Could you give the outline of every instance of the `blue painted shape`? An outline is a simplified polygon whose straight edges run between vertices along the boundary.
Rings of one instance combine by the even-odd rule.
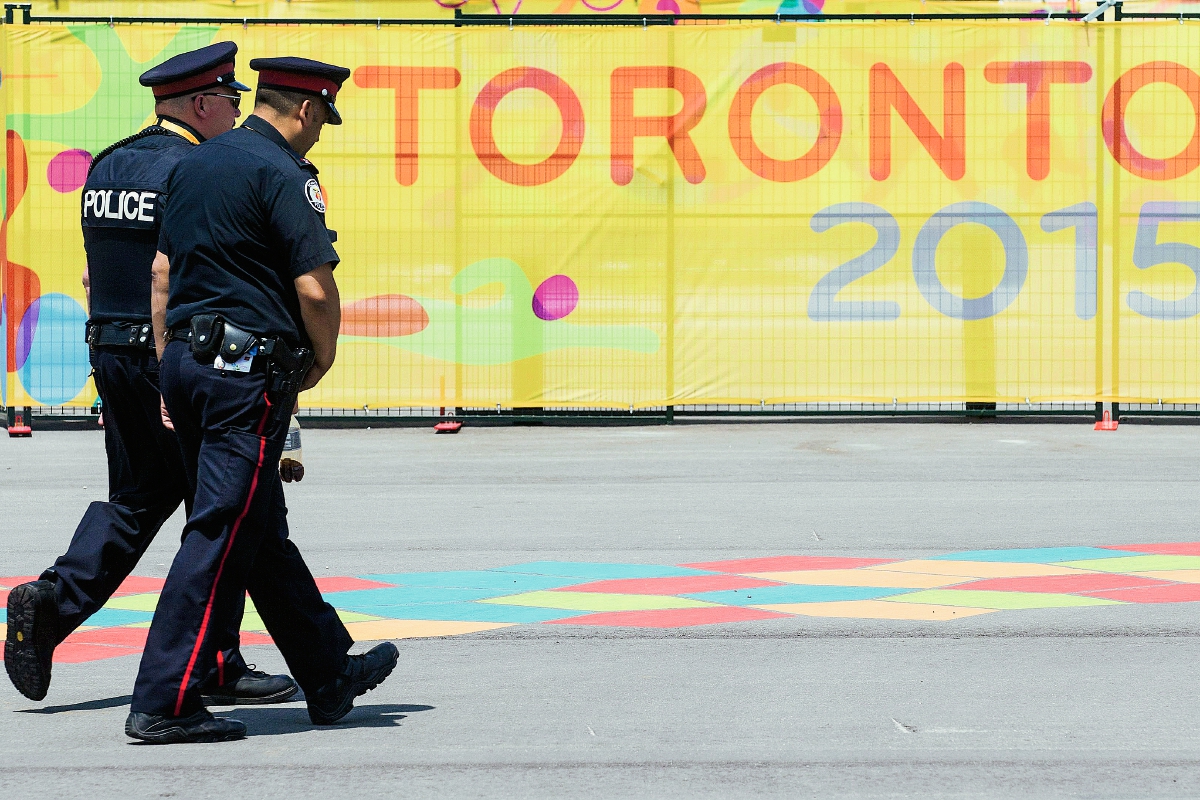
[[[150,622],[153,617],[153,613],[149,612],[102,608],[87,619],[84,624],[88,626],[105,627],[119,626],[132,624]]]
[[[1060,562],[1082,560],[1128,556],[1134,551],[1119,551],[1093,547],[1081,546],[1079,547],[1056,547],[970,551],[934,556],[930,560],[965,561],[1051,564]]]
[[[578,583],[574,578],[479,570],[475,571],[422,572],[364,576],[365,579],[411,587],[452,588],[503,590],[507,593],[519,593],[553,589]]]
[[[497,568],[496,572],[509,572],[548,576],[558,576],[589,580],[691,576],[720,574],[715,572],[672,566],[637,564],[542,561]]]
[[[375,608],[428,604],[465,602],[501,596],[510,592],[506,589],[441,588],[437,587],[401,587],[356,590],[337,593],[329,597],[336,600],[336,607],[357,610],[368,607]]]
[[[742,590],[708,592],[683,595],[684,597],[735,606],[744,606],[789,603],[822,602],[872,599],[908,593],[913,589],[904,589],[869,587],[838,586],[785,585]]]
[[[0,622],[6,622],[6,609],[0,609]]]
[[[463,602],[453,603],[432,603],[408,605],[378,606],[348,604],[342,603],[342,592],[335,597],[338,609],[360,612],[393,619],[509,623],[536,623],[579,616],[593,612]]]
[[[42,405],[61,405],[74,399],[84,387],[91,370],[88,348],[84,341],[83,332],[87,318],[86,311],[72,298],[64,294],[53,293],[44,295],[33,303],[24,315],[27,320],[36,314],[37,326],[26,326],[24,320],[18,332],[18,353],[26,337],[30,338],[28,356],[18,371],[21,382],[28,394]]]

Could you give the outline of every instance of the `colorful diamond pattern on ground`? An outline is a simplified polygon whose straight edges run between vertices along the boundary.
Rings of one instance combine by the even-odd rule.
[[[1133,604],[1200,602],[1200,543],[1185,543],[1035,548],[959,552],[913,560],[787,555],[671,565],[542,561],[489,569],[323,577],[317,583],[357,641],[450,636],[501,630],[515,625],[540,624],[650,628],[675,628],[728,623],[762,623],[809,617],[949,623],[975,616],[1031,609],[1064,609]],[[110,603],[56,649],[56,662],[82,662],[140,653],[162,584],[160,578],[129,577]],[[248,598],[242,625],[243,645],[270,644],[262,622]],[[0,577],[1,595],[36,576]]]

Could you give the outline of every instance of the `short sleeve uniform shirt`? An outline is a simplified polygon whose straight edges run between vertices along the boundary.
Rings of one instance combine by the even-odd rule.
[[[177,164],[168,182],[159,246],[170,262],[170,289],[167,311],[167,327],[178,327],[197,314],[215,313],[239,328],[264,337],[281,337],[293,346],[308,345],[293,280],[324,264],[340,261],[331,243],[337,238],[325,225],[325,208],[315,166],[295,152],[269,122],[252,114],[242,126],[197,146]]]

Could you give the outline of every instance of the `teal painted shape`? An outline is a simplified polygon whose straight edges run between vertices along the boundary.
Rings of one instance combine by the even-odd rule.
[[[753,589],[707,592],[682,595],[688,598],[735,606],[754,606],[772,604],[866,600],[908,593],[914,590],[870,587],[810,585],[789,585],[762,587]]]
[[[541,561],[498,568],[494,571],[502,572],[525,573],[533,575],[556,576],[591,580],[633,578],[650,578],[707,575],[720,574],[712,572],[682,567],[640,564]]]
[[[425,310],[429,318],[429,325],[418,333],[393,337],[340,336],[340,341],[380,343],[447,362],[475,366],[500,365],[567,348],[597,348],[653,353],[659,349],[659,338],[653,330],[639,326],[587,326],[571,324],[563,320],[545,321],[537,317],[532,308],[533,288],[520,266],[510,259],[497,257],[475,262],[458,273],[451,282],[451,290],[458,295],[465,295],[489,284],[500,283],[505,287],[501,300],[486,308],[473,308],[442,300],[414,298]]]
[[[126,610],[102,608],[87,619],[86,625],[98,627],[109,627],[152,622],[153,612],[130,611]]]
[[[23,139],[57,142],[69,149],[83,149],[94,155],[109,145],[138,131],[152,111],[153,100],[149,90],[137,81],[141,73],[173,56],[210,44],[220,28],[213,26],[184,26],[163,49],[148,61],[138,62],[131,57],[114,29],[106,25],[70,25],[67,29],[91,50],[98,62],[101,72],[100,86],[90,100],[79,108],[60,114],[8,114],[7,128],[18,132]]]
[[[590,612],[518,606],[510,606],[467,602],[453,603],[432,603],[403,606],[369,607],[348,607],[342,602],[340,592],[336,597],[338,609],[355,611],[393,619],[507,623],[518,624],[543,622],[579,616]]]
[[[997,563],[1032,563],[1051,564],[1067,561],[1120,557],[1139,554],[1132,551],[1119,551],[1093,547],[1081,546],[1079,547],[1057,547],[969,551],[933,556],[929,560],[970,561]]]
[[[482,571],[458,571],[390,574],[365,576],[366,579],[409,587],[454,588],[499,591],[506,593],[519,593],[554,589],[576,583],[571,577],[556,577],[480,570]]]

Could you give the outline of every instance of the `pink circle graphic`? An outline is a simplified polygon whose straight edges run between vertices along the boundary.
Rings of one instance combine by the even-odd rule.
[[[576,308],[579,297],[577,286],[570,277],[561,274],[552,276],[543,281],[535,291],[533,296],[532,307],[536,316],[545,321],[552,321],[566,317]]]
[[[91,154],[84,150],[74,149],[61,152],[51,159],[47,168],[47,179],[52,188],[61,193],[69,193],[83,186],[86,181],[92,158]]]

